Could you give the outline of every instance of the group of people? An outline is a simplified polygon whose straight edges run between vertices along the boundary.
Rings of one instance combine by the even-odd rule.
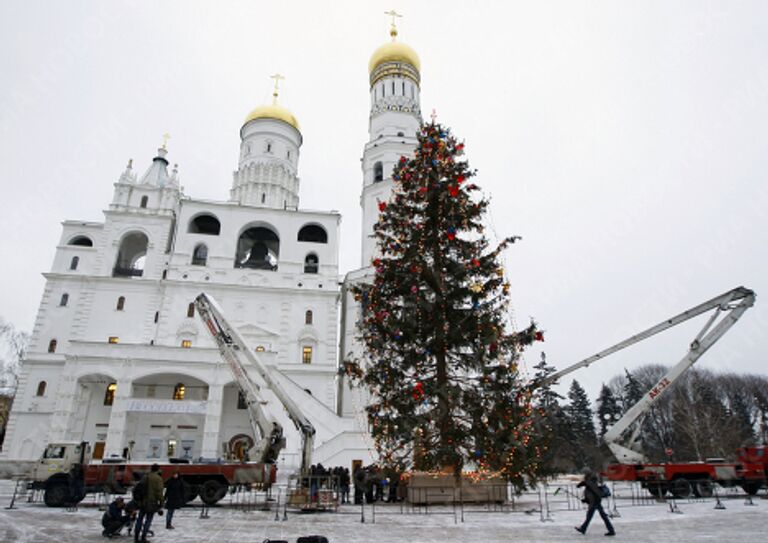
[[[166,529],[174,529],[172,522],[175,511],[183,506],[185,502],[183,482],[176,471],[164,484],[158,464],[153,464],[149,472],[134,486],[131,500],[126,503],[123,497],[116,498],[109,506],[102,518],[103,536],[110,538],[118,534],[125,526],[129,527],[129,534],[132,529],[135,543],[147,543],[147,537],[155,534],[151,530],[152,522],[155,514],[163,515],[163,505],[165,509]]]
[[[357,469],[354,474],[354,504],[371,503],[379,501],[395,502],[403,499],[403,493],[400,491],[401,487],[401,474],[391,469],[383,469],[375,464],[363,467],[363,465]]]
[[[310,489],[312,500],[316,500],[319,489],[329,488],[337,492],[343,504],[349,502],[350,485],[351,481],[350,473],[348,468],[340,467],[326,468],[321,464],[311,466],[308,474],[303,482],[303,486]]]

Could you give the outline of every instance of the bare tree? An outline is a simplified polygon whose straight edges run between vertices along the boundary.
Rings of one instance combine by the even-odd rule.
[[[29,334],[25,332],[17,330],[14,325],[6,321],[0,317],[0,394],[7,394],[14,395],[19,373],[20,363],[29,339]]]
[[[0,318],[0,446],[2,445],[13,399],[16,391],[20,369],[20,363],[30,336],[25,332],[19,331],[11,324]]]

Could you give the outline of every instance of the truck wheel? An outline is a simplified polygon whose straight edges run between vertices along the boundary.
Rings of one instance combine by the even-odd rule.
[[[689,498],[692,493],[692,488],[690,482],[686,479],[680,478],[672,481],[670,490],[673,496],[678,499],[682,499]]]
[[[208,505],[212,505],[214,504],[224,497],[227,491],[227,486],[215,480],[207,480],[202,486],[200,490],[200,497],[203,502]]]
[[[63,482],[59,483],[49,484],[45,490],[44,495],[44,503],[49,507],[63,507],[69,500],[69,488],[67,484]]]
[[[703,498],[709,498],[713,496],[714,490],[714,485],[712,481],[708,479],[703,479],[695,482],[694,490],[695,496]]]

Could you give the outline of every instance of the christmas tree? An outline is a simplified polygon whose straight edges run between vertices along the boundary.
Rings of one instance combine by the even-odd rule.
[[[373,230],[379,252],[372,262],[375,273],[372,284],[357,287],[353,290],[363,309],[361,328],[367,359],[366,364],[350,364],[351,372],[370,389],[372,401],[366,408],[372,434],[384,464],[419,470],[449,470],[457,475],[469,464],[518,480],[533,463],[531,392],[522,384],[518,366],[522,346],[544,338],[533,323],[522,332],[508,332],[507,317],[509,287],[501,262],[501,253],[519,237],[505,238],[493,249],[484,234],[483,218],[489,204],[471,180],[475,175],[464,158],[464,146],[444,127],[433,122],[422,126],[418,135],[419,144],[411,158],[401,157],[393,172],[393,192],[389,201],[379,203],[380,217]]]

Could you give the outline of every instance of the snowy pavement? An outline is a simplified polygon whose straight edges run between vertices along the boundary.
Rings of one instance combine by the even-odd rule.
[[[275,520],[275,512],[239,510],[228,506],[211,508],[209,519],[201,519],[199,507],[186,508],[177,512],[174,520],[177,530],[169,531],[164,529],[164,518],[156,517],[153,525],[157,536],[151,539],[157,542],[221,543],[226,542],[262,542],[266,539],[283,539],[294,543],[302,535],[325,535],[330,543],[353,542],[401,543],[496,542],[531,542],[552,543],[594,540],[604,540],[604,526],[597,515],[585,537],[572,529],[584,519],[584,511],[562,501],[562,493],[551,498],[551,520],[542,522],[536,496],[525,494],[517,501],[514,512],[486,512],[476,506],[465,508],[463,523],[460,510],[449,508],[433,508],[427,513],[406,512],[398,505],[365,506],[365,522],[361,522],[361,506],[343,506],[338,513],[301,514],[289,512],[287,520]],[[613,520],[617,533],[616,541],[740,541],[751,543],[766,540],[766,522],[768,518],[768,499],[754,498],[754,505],[747,505],[743,496],[724,499],[725,509],[714,509],[715,501],[678,501],[679,514],[671,513],[669,504],[646,501],[643,505],[633,504],[628,491],[617,488],[617,509],[621,516]],[[102,515],[89,496],[77,512],[48,508],[41,503],[17,503],[16,509],[8,510],[13,487],[13,482],[1,480],[0,488],[0,542],[102,542],[100,521]],[[115,539],[128,543],[128,537]]]

